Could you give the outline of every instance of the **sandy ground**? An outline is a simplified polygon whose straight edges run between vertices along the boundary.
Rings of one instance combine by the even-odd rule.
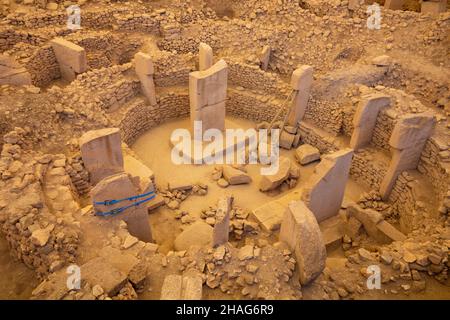
[[[247,165],[247,171],[254,181],[247,185],[230,186],[225,189],[220,188],[211,177],[214,165],[177,165],[172,162],[170,156],[172,148],[169,142],[171,133],[177,128],[189,128],[189,118],[165,123],[151,130],[140,137],[131,148],[147,166],[154,171],[157,186],[166,186],[168,182],[177,183],[190,183],[203,182],[209,186],[208,195],[204,197],[196,196],[190,196],[186,201],[182,202],[180,209],[187,211],[194,217],[199,217],[202,209],[206,209],[211,205],[215,205],[221,195],[225,193],[234,195],[236,205],[250,211],[287,193],[275,195],[260,192],[258,188],[261,177],[260,172],[261,165]],[[160,208],[150,215],[150,221],[154,238],[161,247],[162,252],[172,250],[175,237],[181,232],[181,223],[175,219],[173,211],[166,208]],[[346,198],[356,200],[362,192],[366,191],[350,179],[346,191]],[[301,167],[301,177],[295,189],[300,189],[312,174],[317,163]],[[226,118],[243,129],[254,128],[254,122],[233,118]],[[280,153],[294,161],[294,150],[287,151],[282,149]]]

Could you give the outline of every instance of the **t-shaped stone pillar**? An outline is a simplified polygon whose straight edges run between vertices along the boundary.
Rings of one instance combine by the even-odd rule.
[[[320,164],[315,169],[314,173],[306,183],[302,195],[302,199],[313,213],[319,222],[327,219],[338,214],[340,208],[342,203],[350,169],[353,153],[352,149],[347,148],[324,156]]]
[[[309,98],[310,90],[312,84],[313,78],[313,67],[306,65],[304,65],[294,71],[292,75],[291,82],[292,89],[294,90],[293,95],[293,105],[288,117],[287,121],[290,126],[296,127],[298,124],[298,122],[302,120],[306,111],[307,106]]]
[[[155,87],[153,77],[154,73],[154,69],[153,64],[151,57],[147,54],[140,52],[135,55],[135,71],[140,81],[143,94],[145,95],[151,105],[155,105],[157,103],[156,98]]]
[[[80,139],[80,143],[81,155],[85,166],[90,175],[90,179],[93,185],[97,183],[102,179],[108,176],[124,171],[124,163],[121,145],[121,140],[120,133],[118,128],[106,128],[104,129],[90,131],[84,134]]]
[[[227,94],[227,90],[228,68],[227,63],[223,60],[221,60],[205,71],[198,71],[190,73],[189,78],[190,115],[193,129],[194,127],[194,121],[202,121],[202,133],[209,129],[225,130],[225,106]]]
[[[326,249],[318,223],[314,215],[302,201],[292,201],[288,206],[285,212],[281,226],[279,239],[287,244],[293,252],[298,266],[299,275],[299,279],[302,285],[306,285],[319,276],[325,267],[326,257]]]
[[[51,41],[51,45],[54,52],[59,65],[62,78],[68,81],[73,81],[77,75],[85,72],[88,68],[87,63],[87,58],[85,49],[73,43],[62,38],[56,38]]]
[[[381,108],[386,107],[390,105],[390,98],[387,96],[376,94],[372,94],[364,97],[362,101],[360,102],[353,119],[354,130],[351,137],[350,146],[355,150],[362,148],[369,144],[372,139],[373,131],[375,127],[378,114]]]
[[[208,45],[204,43],[200,43],[199,48],[199,70],[202,71],[209,69],[213,64],[213,52],[212,48]]]
[[[419,114],[409,114],[400,119],[396,124],[392,133],[389,143],[392,149],[392,158],[389,167],[380,187],[380,193],[384,201],[388,199],[394,185],[399,174],[406,170],[416,169],[423,149],[427,140],[432,133],[435,123],[435,118],[430,112]]]

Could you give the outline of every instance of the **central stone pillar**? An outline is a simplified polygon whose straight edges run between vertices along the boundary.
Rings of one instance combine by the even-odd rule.
[[[190,115],[192,127],[194,127],[194,121],[202,121],[202,133],[209,129],[218,129],[222,131],[225,129],[225,106],[227,94],[227,90],[228,68],[227,64],[224,60],[220,60],[210,68],[204,71],[198,71],[190,73],[189,78]]]

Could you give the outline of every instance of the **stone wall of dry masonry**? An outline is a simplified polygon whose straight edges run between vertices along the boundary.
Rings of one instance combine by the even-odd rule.
[[[389,112],[386,112],[386,109],[379,111],[376,123],[373,133],[371,144],[382,149],[390,151],[389,140],[395,125],[395,119],[391,117]]]
[[[345,107],[343,108],[342,117],[342,134],[343,134],[348,137],[351,137],[352,134],[354,129],[353,120],[356,111],[356,107],[352,106],[350,107]]]
[[[187,87],[189,83],[189,73],[195,70],[195,65],[193,61],[193,55],[178,55],[167,52],[160,51],[157,57],[155,57],[154,64],[155,72],[154,76],[155,86],[160,87],[177,86],[181,85]]]
[[[89,69],[97,69],[103,67],[108,67],[114,64],[124,64],[129,62],[142,44],[142,40],[122,38],[107,31],[96,31],[82,34],[75,33],[65,37],[69,41],[73,42],[86,50],[87,57],[87,61]]]
[[[54,53],[50,45],[46,45],[39,47],[25,43],[19,43],[5,53],[15,58],[17,62],[23,66],[30,73],[33,85],[38,86],[43,86],[60,77],[60,69]]]
[[[226,61],[229,67],[229,82],[234,85],[256,90],[261,90],[264,94],[268,94],[280,97],[286,98],[291,90],[290,86],[281,80],[278,75],[271,73],[265,72],[258,67],[246,64],[230,59],[225,58]]]
[[[140,82],[137,80],[122,79],[109,86],[99,95],[103,105],[101,106],[107,111],[112,111],[129,101],[137,95],[140,91]]]
[[[90,190],[91,186],[89,180],[89,172],[85,169],[84,164],[81,158],[81,155],[78,155],[68,159],[65,169],[67,173],[70,177],[72,183],[76,190],[78,195],[81,196],[86,195]]]
[[[99,105],[106,111],[112,111],[124,104],[140,93],[140,85],[139,80],[125,77],[124,74],[131,68],[131,64],[130,63],[123,65],[118,65],[107,68],[92,70],[78,76],[72,83],[70,88],[81,93],[86,97],[84,100],[94,102]],[[91,95],[97,97],[92,101]]]
[[[390,202],[391,202],[395,212],[398,212],[401,230],[405,233],[411,232],[413,226],[420,226],[420,220],[424,218],[422,214],[424,208],[421,201],[418,201],[415,196],[416,192],[414,192],[414,184],[411,182],[415,179],[405,170],[398,178],[396,182],[389,198]]]
[[[17,129],[4,136],[5,143],[2,150],[0,160],[0,227],[9,244],[11,254],[37,272],[39,276],[44,276],[75,260],[79,234],[79,227],[73,218],[73,211],[65,210],[64,204],[77,207],[71,195],[70,188],[70,180],[63,168],[58,167],[62,161],[58,157],[51,155],[46,155],[25,151],[20,145],[22,138]],[[47,184],[49,179],[53,179],[54,189],[49,189],[48,183],[44,189],[44,179]],[[52,203],[52,210],[46,205],[49,198],[56,198]],[[61,206],[61,211],[55,206],[58,202]]]
[[[51,46],[45,44],[45,46],[38,48],[35,53],[31,56],[25,64],[25,68],[27,69],[31,76],[33,85],[40,87],[45,86],[54,80],[60,78],[60,71],[58,62]]]
[[[431,182],[433,185],[440,201],[443,201],[443,205],[447,213],[450,212],[450,202],[446,201],[450,191],[450,151],[447,143],[441,139],[436,137],[431,137],[427,142],[422,153],[418,168],[419,172],[429,177]]]
[[[352,164],[350,170],[350,175],[357,181],[369,187],[373,190],[379,190],[379,187],[386,173],[388,164],[383,164],[378,162],[374,162],[373,158],[367,150],[365,148],[360,152],[356,152],[353,157]]]
[[[147,105],[146,103],[140,102],[135,105],[129,107],[129,108],[121,119],[115,125],[121,127],[122,137],[123,141],[130,146],[134,143],[139,136],[148,130],[168,120],[173,119],[187,117],[189,116],[189,97],[187,92],[181,94],[177,93],[171,93],[158,97],[158,104],[154,106]]]
[[[159,35],[160,22],[154,18],[151,14],[131,14],[129,15],[121,16],[117,16],[116,21],[119,30],[124,31],[136,31],[149,33]]]
[[[313,129],[310,125],[304,122],[300,122],[299,128],[299,132],[301,137],[302,144],[309,144],[318,148],[321,153],[327,153],[337,151],[339,150],[339,147],[336,145],[326,137],[322,136],[318,131]]]
[[[20,43],[27,43],[33,45],[40,45],[46,42],[48,39],[36,33],[23,31],[17,31],[11,28],[0,28],[0,52],[3,52],[12,48],[15,44]]]
[[[335,136],[339,134],[341,130],[343,119],[343,114],[341,108],[338,104],[328,101],[319,101],[314,99],[310,97],[305,115],[305,119],[308,120],[324,130]]]
[[[272,121],[280,107],[281,102],[275,101],[269,101],[266,96],[261,96],[248,93],[244,90],[240,90],[229,89],[227,95],[226,109],[227,113],[237,117],[247,119],[256,122],[266,121],[268,122]],[[283,119],[283,115],[280,115],[279,121]]]
[[[114,14],[119,14],[120,10],[115,9],[113,10],[94,11],[88,12],[82,12],[82,27],[95,28],[107,28],[112,26],[116,21]]]
[[[21,26],[34,29],[40,28],[48,26],[56,26],[66,24],[68,17],[66,13],[58,12],[47,12],[45,13],[32,13],[24,15],[18,14],[12,14],[8,15],[7,20],[9,25],[17,26]]]

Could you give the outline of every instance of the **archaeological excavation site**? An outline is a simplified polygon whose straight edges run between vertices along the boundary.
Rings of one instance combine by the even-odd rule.
[[[0,300],[261,300],[450,300],[450,2],[444,0],[81,0],[0,0]]]

